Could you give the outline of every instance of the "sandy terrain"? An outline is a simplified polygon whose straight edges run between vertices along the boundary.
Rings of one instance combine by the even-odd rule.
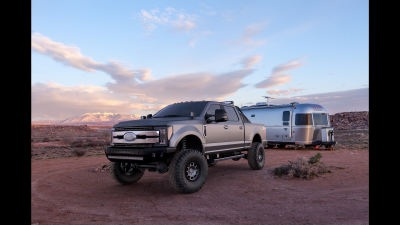
[[[263,169],[258,171],[251,170],[244,158],[236,162],[231,160],[218,162],[216,166],[210,167],[207,181],[201,190],[192,194],[183,194],[174,189],[168,179],[168,173],[162,174],[146,171],[142,179],[134,185],[125,186],[115,182],[107,172],[95,171],[102,164],[109,164],[104,154],[79,157],[70,157],[32,160],[31,191],[31,224],[38,224],[195,224],[369,224],[369,149],[352,149],[342,148],[335,151],[316,150],[266,149],[266,163]],[[288,160],[295,161],[300,156],[310,157],[319,152],[323,155],[321,160],[331,172],[310,180],[302,180],[295,178],[288,180],[273,175],[272,170],[283,164],[288,164]]]

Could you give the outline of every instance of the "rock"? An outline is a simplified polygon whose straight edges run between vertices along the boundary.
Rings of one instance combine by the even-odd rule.
[[[333,115],[329,115],[331,124],[334,128],[334,130],[350,130],[361,129],[359,130],[369,129],[369,112],[367,111],[362,111],[358,112],[347,112],[337,113]]]

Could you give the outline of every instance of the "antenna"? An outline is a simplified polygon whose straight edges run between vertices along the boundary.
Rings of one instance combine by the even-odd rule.
[[[147,89],[146,92],[146,96],[145,94],[146,100],[145,108],[146,110],[146,116],[147,114]]]
[[[267,104],[269,101],[269,99],[274,99],[274,98],[267,96],[261,96],[264,97],[267,99]]]

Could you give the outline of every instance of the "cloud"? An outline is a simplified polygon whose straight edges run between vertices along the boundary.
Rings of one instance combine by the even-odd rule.
[[[51,82],[45,83],[37,83],[32,86],[32,120],[45,119],[64,119],[90,112],[101,112],[126,113],[132,110],[145,110],[144,104],[147,100],[147,110],[157,111],[169,104],[179,101],[194,101],[209,100],[222,101],[226,97],[232,95],[239,89],[247,85],[241,82],[246,77],[252,74],[256,70],[250,69],[241,69],[223,73],[188,73],[173,75],[159,79],[153,79],[150,74],[152,69],[141,68],[133,70],[128,69],[116,61],[110,61],[106,63],[99,63],[81,54],[79,48],[67,46],[61,43],[54,42],[40,34],[34,33],[32,40],[32,50],[51,57],[57,61],[84,71],[91,72],[98,70],[107,73],[113,80],[105,84],[105,88],[89,85],[83,85],[68,87]]]
[[[236,63],[243,65],[242,66],[243,68],[248,69],[254,66],[254,64],[259,63],[259,62],[263,57],[260,55],[255,55],[251,56],[243,58]]]
[[[193,22],[197,19],[194,17],[189,15],[185,15],[182,13],[177,15],[178,19],[174,21],[171,21],[171,26],[177,31],[188,31],[197,27],[197,25]]]
[[[237,18],[239,16],[232,10],[223,10],[225,11],[221,12],[221,16],[223,17],[226,22],[230,22],[234,20],[233,19]]]
[[[242,79],[256,71],[252,69],[242,69],[234,71],[220,74],[210,73],[190,73],[174,75],[155,80],[142,84],[135,82],[125,82],[107,83],[106,87],[110,90],[117,93],[125,93],[131,95],[144,94],[146,91],[148,96],[155,98],[159,104],[168,104],[174,101],[185,101],[212,100],[221,101],[226,97],[235,93],[239,89],[247,85],[242,84]]]
[[[286,71],[301,67],[302,66],[306,64],[305,62],[302,63],[298,62],[306,57],[301,57],[296,59],[295,59],[283,64],[277,66],[272,69],[272,73],[271,76],[264,80],[254,85],[257,88],[269,88],[277,86],[281,86],[285,84],[290,82],[292,79],[291,74],[284,74],[285,72]]]
[[[141,27],[147,31],[151,31],[155,29],[157,24],[165,26],[170,26],[176,31],[183,32],[191,30],[197,27],[196,23],[194,22],[198,20],[198,17],[196,15],[192,15],[185,13],[180,12],[172,7],[167,7],[164,12],[160,12],[158,9],[150,10],[150,13],[142,8],[141,13],[140,11],[139,16],[141,23]]]
[[[31,91],[32,101],[31,114],[32,120],[55,119],[65,119],[81,115],[90,112],[108,112],[115,113],[130,114],[132,110],[138,110],[144,107],[145,100],[142,98],[130,98],[124,94],[116,93],[112,93],[104,88],[92,85],[81,85],[70,87],[55,83],[50,81],[46,83],[37,83],[31,86]]]
[[[249,51],[256,47],[260,46],[265,44],[267,42],[264,40],[259,40],[255,41],[254,38],[257,34],[258,35],[264,31],[266,26],[265,24],[255,24],[253,25],[247,26],[244,30],[241,38],[236,40],[230,41],[223,43],[225,45],[243,45],[246,47],[242,50],[245,51]]]
[[[273,89],[266,91],[268,94],[272,95],[276,95],[280,96],[281,95],[285,95],[285,96],[287,95],[296,93],[307,89],[296,88],[298,89],[294,88],[291,88],[290,86],[289,90],[283,90]]]
[[[329,114],[333,114],[341,112],[360,111],[369,111],[369,88],[361,88],[359,89],[354,89],[350,90],[333,92],[314,94],[283,98],[277,98],[272,102],[275,104],[287,104],[291,102],[308,103],[314,103],[322,105],[329,113]]]
[[[31,44],[32,49],[37,52],[51,57],[57,61],[81,70],[89,72],[93,72],[99,70],[104,72],[108,74],[115,80],[129,80],[135,78],[143,82],[147,81],[152,80],[150,73],[151,73],[151,69],[141,69],[131,70],[124,67],[116,61],[111,60],[106,63],[101,63],[97,62],[90,58],[82,55],[79,48],[71,46],[67,46],[62,43],[52,41],[50,38],[44,36],[39,33],[32,33]]]
[[[199,41],[197,40],[203,39],[206,35],[210,35],[213,33],[210,31],[203,31],[199,33],[192,32],[191,35],[192,36],[188,44],[188,46],[193,47],[195,47],[195,44]]]

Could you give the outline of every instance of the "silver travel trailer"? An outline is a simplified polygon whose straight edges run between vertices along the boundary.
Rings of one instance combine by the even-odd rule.
[[[334,150],[334,144],[335,146],[333,127],[330,126],[329,114],[324,107],[318,104],[306,103],[299,104],[296,101],[289,104],[275,105],[273,103],[266,101],[268,102],[258,102],[256,105],[240,107],[243,113],[251,122],[264,124],[266,128],[266,136],[268,148],[276,146],[283,147],[287,145],[303,145],[306,147],[325,145],[330,150]]]

